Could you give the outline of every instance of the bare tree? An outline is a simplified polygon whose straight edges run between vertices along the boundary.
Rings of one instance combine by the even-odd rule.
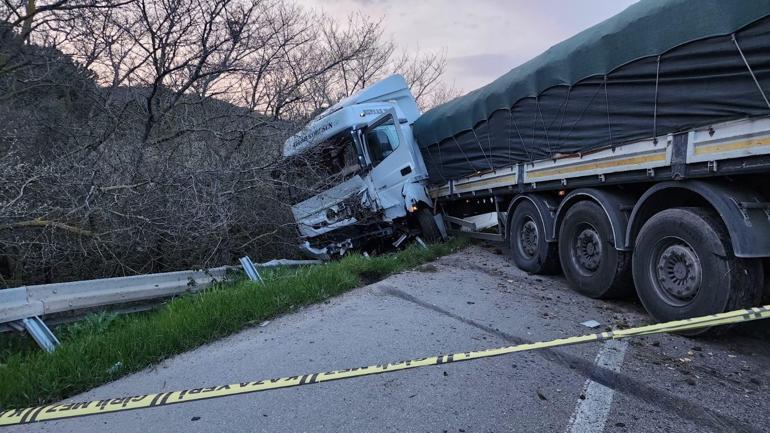
[[[48,0],[0,0],[0,119],[0,269],[0,286],[168,270],[233,263],[240,254],[255,257],[293,254],[296,238],[287,198],[287,187],[301,188],[305,195],[326,187],[331,178],[319,166],[289,167],[280,159],[280,145],[306,118],[391,72],[404,73],[423,107],[452,94],[439,84],[446,64],[444,54],[399,54],[394,44],[383,37],[381,22],[356,14],[339,23],[279,0]],[[297,168],[327,181],[315,183],[311,175],[301,184],[288,185],[280,173]]]

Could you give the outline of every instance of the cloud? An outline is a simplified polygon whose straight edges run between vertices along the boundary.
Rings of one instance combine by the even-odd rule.
[[[484,83],[490,82],[507,72],[514,67],[526,59],[509,53],[484,53],[452,57],[448,58],[446,76],[455,87],[463,91],[467,91],[475,89]]]
[[[353,12],[360,12],[376,18],[383,17],[384,33],[404,50],[445,51],[448,58],[447,81],[466,91],[472,90],[489,82],[518,65],[534,57],[551,46],[623,10],[635,0],[505,0],[294,0],[302,5],[325,10],[334,18],[343,19]]]
[[[455,74],[461,74],[467,76],[480,77],[484,78],[492,76],[496,77],[508,71],[522,61],[514,55],[503,53],[487,53],[485,54],[479,54],[453,57],[448,59],[448,68]]]

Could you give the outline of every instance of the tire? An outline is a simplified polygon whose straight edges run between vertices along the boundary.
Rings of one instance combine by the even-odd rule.
[[[658,321],[677,320],[756,306],[761,302],[764,276],[762,261],[758,259],[739,259],[734,256],[729,235],[717,214],[703,208],[675,208],[662,211],[651,217],[642,227],[637,238],[633,258],[633,275],[638,295],[646,310]],[[700,334],[708,330],[707,329],[686,333],[690,335]]]
[[[559,257],[556,243],[546,241],[544,223],[535,205],[528,200],[524,200],[515,208],[507,230],[509,247],[513,261],[522,270],[535,274],[553,274],[559,271]]]
[[[442,237],[433,215],[428,208],[421,208],[416,213],[417,220],[421,230],[424,240],[429,243],[435,243],[441,241]]]
[[[559,231],[559,258],[565,276],[573,289],[580,293],[593,298],[602,299],[623,297],[632,293],[631,274],[631,254],[615,249],[613,232],[610,222],[603,209],[593,201],[581,201],[570,207],[565,215]]]

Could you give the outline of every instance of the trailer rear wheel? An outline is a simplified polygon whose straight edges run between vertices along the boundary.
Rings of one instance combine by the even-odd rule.
[[[645,308],[658,321],[668,321],[723,312],[746,307],[756,306],[761,301],[763,281],[762,261],[758,259],[740,259],[733,255],[729,234],[716,214],[703,208],[675,208],[662,211],[651,217],[640,230],[633,256],[633,274],[637,292]],[[694,333],[706,332],[702,330]]]
[[[597,204],[591,201],[583,201],[577,203],[568,209],[559,232],[559,257],[565,276],[576,291],[593,298],[612,298],[621,297],[631,293],[630,264],[630,254],[615,248],[611,224],[603,209]]]
[[[443,238],[434,217],[430,210],[426,208],[421,208],[416,213],[417,220],[421,230],[424,240],[430,243],[438,242]]]
[[[509,246],[513,260],[520,269],[535,274],[550,274],[558,272],[559,264],[557,247],[555,243],[550,243],[546,241],[544,224],[540,215],[535,206],[529,201],[524,200],[516,206],[507,231],[509,239]]]

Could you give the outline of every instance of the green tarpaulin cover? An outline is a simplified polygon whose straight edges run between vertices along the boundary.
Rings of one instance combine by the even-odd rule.
[[[435,182],[517,162],[546,158],[555,154],[582,151],[677,130],[681,128],[722,118],[756,115],[767,108],[732,39],[733,33],[766,92],[770,94],[770,36],[767,19],[770,14],[770,0],[643,0],[619,14],[564,41],[485,86],[424,113],[414,125],[414,131]]]

